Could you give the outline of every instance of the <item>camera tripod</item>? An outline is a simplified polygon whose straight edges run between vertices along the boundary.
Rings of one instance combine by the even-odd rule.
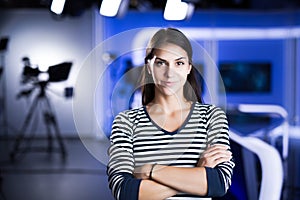
[[[34,98],[24,122],[18,135],[15,141],[13,150],[10,154],[11,161],[14,161],[18,153],[23,154],[30,151],[42,151],[50,153],[56,151],[60,152],[63,160],[65,160],[66,155],[66,151],[59,129],[56,119],[55,115],[51,108],[50,102],[46,94],[46,87],[48,82],[42,81],[37,83],[40,89],[38,95]],[[35,112],[41,112],[43,119],[44,124],[46,128],[47,134],[47,147],[31,147],[30,143],[35,137],[34,131],[31,133],[27,133],[27,129],[29,128],[30,124],[35,125],[33,119],[34,114],[38,114]],[[53,146],[53,135],[57,140],[58,144],[58,148]],[[26,142],[26,146],[21,144]],[[27,136],[26,138],[26,134],[30,134]],[[40,110],[37,109],[40,108]]]

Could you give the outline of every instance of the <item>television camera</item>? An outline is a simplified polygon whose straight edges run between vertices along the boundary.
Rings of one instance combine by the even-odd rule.
[[[27,84],[29,83],[33,85],[33,87],[29,89],[22,90],[17,96],[17,98],[30,95],[32,91],[37,87],[35,86],[39,86],[42,88],[40,89],[45,89],[46,85],[50,82],[59,82],[64,81],[68,79],[69,74],[72,64],[71,62],[64,62],[56,65],[50,66],[46,72],[42,71],[37,67],[33,67],[30,62],[30,60],[27,56],[22,59],[24,66],[21,78],[21,83],[23,84]],[[65,97],[72,97],[73,93],[73,92],[72,88],[65,88]]]
[[[46,72],[40,71],[38,67],[33,68],[28,57],[24,57],[22,60],[24,63],[24,68],[22,74],[22,78],[21,83],[26,84],[31,83],[32,85],[31,89],[23,90],[16,96],[19,98],[25,96],[29,96],[35,88],[39,88],[39,92],[33,99],[32,103],[26,116],[23,124],[18,135],[14,145],[14,148],[10,155],[12,162],[18,153],[23,153],[28,151],[37,149],[42,151],[46,151],[50,153],[57,149],[53,147],[53,137],[57,139],[58,145],[58,151],[62,154],[62,158],[65,159],[66,155],[65,147],[61,136],[56,118],[51,106],[50,101],[47,95],[46,90],[48,83],[53,82],[59,82],[67,80],[72,64],[71,62],[64,62],[56,65],[50,66]],[[43,119],[44,124],[46,128],[47,134],[48,146],[45,148],[42,147],[38,148],[29,148],[28,146],[22,147],[22,143],[25,138],[27,134],[29,135],[29,140],[34,139],[34,133],[28,133],[26,133],[30,126],[36,127],[38,122],[35,120],[33,116],[39,114]],[[66,88],[65,90],[65,96],[70,96],[70,94],[66,94]]]

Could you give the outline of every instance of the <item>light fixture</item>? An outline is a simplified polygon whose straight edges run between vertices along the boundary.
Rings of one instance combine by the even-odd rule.
[[[164,12],[164,19],[167,20],[182,20],[186,19],[192,15],[194,9],[194,5],[191,3],[182,2],[181,0],[167,0]]]
[[[50,10],[55,13],[59,15],[62,14],[64,8],[65,2],[65,0],[53,0],[51,4],[51,6]]]
[[[122,0],[103,0],[100,7],[100,14],[104,16],[111,17],[113,17],[117,15],[120,7],[121,3]]]

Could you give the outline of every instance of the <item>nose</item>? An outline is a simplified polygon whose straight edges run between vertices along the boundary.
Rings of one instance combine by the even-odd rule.
[[[169,64],[166,68],[165,72],[165,76],[168,78],[173,77],[175,74],[174,66],[171,64]]]

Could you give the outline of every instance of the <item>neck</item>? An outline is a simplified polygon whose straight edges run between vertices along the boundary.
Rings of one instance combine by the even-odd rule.
[[[155,97],[151,104],[152,104],[152,106],[156,107],[158,106],[161,110],[163,112],[167,114],[170,113],[172,113],[179,110],[189,109],[191,104],[190,102],[186,100],[182,95],[181,97],[175,96],[165,96],[167,97],[157,96],[159,97]]]

